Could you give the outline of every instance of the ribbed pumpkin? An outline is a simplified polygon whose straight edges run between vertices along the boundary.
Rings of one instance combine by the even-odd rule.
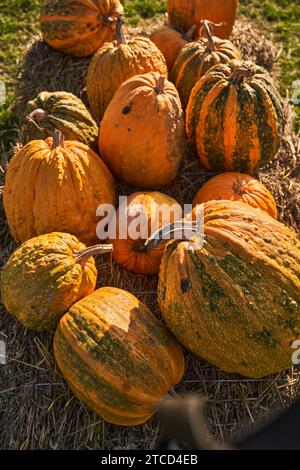
[[[96,149],[97,145],[99,129],[83,102],[73,94],[65,92],[40,92],[36,99],[28,102],[26,112],[27,116],[25,121],[24,130],[24,139],[25,143],[32,140],[45,139],[50,136],[52,136],[55,129],[60,130],[64,135],[67,140],[75,140],[84,143],[90,147]]]
[[[113,257],[116,262],[128,269],[136,273],[145,274],[154,274],[158,273],[164,247],[162,246],[156,249],[149,249],[145,248],[144,244],[149,235],[168,223],[172,223],[182,217],[181,207],[175,199],[158,192],[139,192],[131,195],[119,208],[116,215],[117,228],[116,237],[112,237],[109,241],[113,246]],[[135,233],[135,227],[139,233]]]
[[[54,339],[54,353],[58,366],[75,395],[87,406],[111,423],[126,426],[141,424],[147,421],[155,412],[157,407],[168,391],[170,387],[180,381],[184,370],[184,357],[181,349],[162,323],[158,321],[145,305],[127,291],[105,286],[77,303],[60,320]]]
[[[239,52],[233,44],[228,40],[222,40],[212,35],[213,26],[209,22],[205,21],[201,29],[201,37],[196,41],[186,44],[182,49],[175,63],[171,73],[171,80],[177,88],[184,108],[187,106],[191,92],[194,86],[203,75],[212,67],[220,63],[228,63],[234,59],[239,60],[241,59]]]
[[[149,72],[158,72],[167,78],[168,74],[166,62],[161,52],[150,39],[143,37],[136,37],[126,41],[125,37],[122,30],[122,23],[120,19],[117,23],[117,40],[113,42],[109,42],[102,46],[93,57],[88,70],[87,83],[87,91],[89,103],[94,116],[98,122],[100,122],[109,103],[121,84],[131,77]]]
[[[66,54],[76,57],[85,57],[91,55],[106,42],[113,40],[115,33],[115,22],[124,12],[123,8],[119,0],[45,0],[41,18],[41,29],[44,40],[52,47],[57,50]]]
[[[169,244],[165,251],[160,270],[159,291],[159,302],[163,316],[169,328],[181,343],[196,354],[227,372],[233,372],[249,377],[258,378],[292,367],[292,354],[291,343],[300,336],[300,243],[294,232],[265,213],[243,203],[234,201],[214,201],[205,204],[205,240],[203,248],[184,242],[174,242]]]
[[[256,179],[248,175],[239,173],[232,173],[228,172],[214,177],[203,185],[198,192],[193,202],[193,206],[215,200],[224,200],[239,201],[248,204],[253,207],[258,208],[268,213],[272,217],[276,219],[277,217],[277,208],[274,198],[267,188]]]
[[[186,34],[176,28],[172,25],[164,25],[153,32],[150,37],[151,41],[155,44],[165,57],[167,66],[170,73],[182,47],[186,45],[191,40],[196,27],[195,24]]]
[[[96,286],[97,272],[92,255],[111,250],[109,245],[100,245],[88,249],[73,236],[66,233],[51,233],[34,238],[21,245],[11,256],[3,268],[1,282],[1,293],[2,301],[7,310],[19,320],[26,328],[34,330],[47,330],[55,328],[62,315],[67,312],[74,303],[93,292]]]
[[[221,24],[216,29],[215,33],[219,38],[226,39],[230,37],[233,27],[235,21],[238,4],[238,0],[167,0],[167,7],[170,23],[174,25],[181,30],[186,31],[195,24],[199,25],[202,20],[207,19],[215,23]]]
[[[133,77],[121,85],[109,105],[105,113],[100,127],[99,150],[103,159],[118,178],[124,181],[146,189],[157,189],[170,182],[176,177],[183,154],[185,145],[183,112],[178,94],[173,84],[157,73],[149,73]]]
[[[96,210],[100,204],[115,204],[116,196],[113,178],[106,166],[95,152],[82,143],[74,141],[64,141],[60,132],[56,132],[54,139],[32,141],[19,150],[10,161],[6,175],[3,196],[4,208],[11,234],[17,242],[23,242],[38,235],[58,231],[70,233],[76,236],[84,243],[88,245],[97,243],[96,228],[97,223]]]
[[[187,109],[187,135],[196,148],[201,161],[206,168],[223,171],[233,171],[251,174],[272,160],[278,151],[283,121],[283,112],[280,96],[268,73],[262,68],[257,66],[251,62],[242,62],[234,61],[229,64],[221,64],[214,67],[198,81],[192,92]]]

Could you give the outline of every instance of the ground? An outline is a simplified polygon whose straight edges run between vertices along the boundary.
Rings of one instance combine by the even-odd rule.
[[[107,449],[152,448],[160,431],[158,423],[152,420],[144,426],[127,429],[111,426],[89,411],[76,399],[65,383],[54,364],[52,349],[52,333],[37,333],[26,331],[0,306],[0,339],[3,334],[8,346],[8,361],[1,376],[0,397],[0,448],[19,449]],[[208,397],[208,417],[211,431],[219,437],[232,436],[273,413],[275,409],[288,405],[300,392],[299,370],[294,370],[261,380],[248,380],[226,374],[188,354],[186,376],[176,391],[202,393]],[[273,53],[281,52],[279,57],[280,71],[276,67],[275,74],[284,97],[287,91],[291,94],[293,81],[300,77],[300,60],[297,54],[300,30],[300,5],[295,7],[296,2],[281,0],[272,1],[240,0],[240,13],[253,23],[238,22],[234,37],[235,42],[241,41],[247,50],[247,37],[252,34],[252,41],[249,45],[265,66],[273,64]],[[12,110],[15,81],[25,45],[37,32],[40,0],[6,0],[5,5],[0,6],[0,77],[7,84],[8,96],[6,103],[0,109],[0,152],[5,158],[18,133],[17,123]],[[297,136],[292,132],[294,106],[286,106],[288,113],[288,121],[280,152],[277,159],[259,175],[261,179],[274,194],[279,210],[279,218],[298,232],[300,227],[300,148]],[[109,284],[132,291],[148,305],[154,313],[159,314],[156,299],[156,278],[133,276],[120,268],[98,260],[99,286]],[[175,184],[170,185],[162,190],[182,202],[187,198],[192,200],[196,190],[210,175],[200,167],[198,159],[184,162]],[[124,2],[127,13],[127,24],[135,27],[139,24],[152,25],[154,16],[163,19],[166,2],[158,0],[128,0]],[[0,202],[0,265],[5,261],[15,246],[9,234]],[[262,31],[275,44],[267,43],[262,37]],[[122,194],[132,193],[132,188],[122,187]],[[295,128],[300,129],[300,108],[299,118]],[[0,173],[0,186],[4,178]]]

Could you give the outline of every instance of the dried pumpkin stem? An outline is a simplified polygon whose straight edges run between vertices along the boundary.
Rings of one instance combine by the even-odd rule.
[[[117,45],[119,46],[127,43],[124,33],[123,26],[123,21],[121,17],[120,17],[115,21],[116,27],[116,35]]]
[[[57,147],[61,147],[64,148],[64,137],[63,133],[59,130],[55,129],[53,134],[53,138],[51,150],[53,150],[57,148]]]
[[[165,83],[165,77],[161,75],[160,75],[157,82],[157,86],[155,88],[155,92],[159,95],[164,93]]]
[[[237,181],[233,183],[233,189],[237,195],[242,195],[246,193],[245,189],[247,185],[247,182],[244,180],[237,180]]]
[[[156,232],[152,234],[150,238],[149,237],[145,243],[145,248],[150,249],[157,248],[164,244],[169,240],[173,240],[176,239],[184,241],[189,241],[191,238],[199,233],[199,224],[195,221],[188,221],[178,221],[167,225],[163,227]],[[181,236],[179,239],[179,234]]]
[[[105,244],[101,244],[93,246],[92,246],[82,250],[74,251],[74,258],[76,263],[79,263],[86,260],[91,257],[94,256],[101,254],[107,253],[111,253],[113,250],[113,245]]]
[[[184,39],[189,42],[191,41],[194,35],[195,31],[197,27],[198,26],[194,25],[184,34]]]
[[[205,35],[208,41],[207,48],[210,52],[215,51],[216,49],[213,37],[213,30],[212,25],[214,25],[215,24],[207,20],[203,20],[203,25],[200,30],[200,36],[201,36]]]
[[[244,80],[250,79],[255,75],[255,71],[252,69],[246,66],[242,66],[233,71],[231,75],[230,75],[228,79],[229,83],[237,85],[241,84]]]

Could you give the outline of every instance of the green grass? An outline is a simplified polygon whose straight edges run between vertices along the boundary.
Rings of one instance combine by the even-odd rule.
[[[22,54],[23,46],[27,41],[39,28],[39,16],[41,0],[4,0],[0,6],[0,79],[6,83],[7,89],[7,99],[5,104],[0,107],[0,138],[6,148],[14,138],[16,123],[12,111],[14,82]],[[240,12],[260,24],[265,33],[276,42],[281,44],[283,48],[280,60],[281,68],[280,86],[283,97],[288,89],[291,93],[293,80],[300,79],[300,56],[299,52],[300,36],[300,4],[298,0],[291,1],[287,0],[240,0]],[[128,23],[134,26],[138,24],[140,18],[147,19],[164,14],[166,7],[166,0],[123,0],[127,15]],[[295,129],[300,130],[300,106],[297,106],[298,118]]]

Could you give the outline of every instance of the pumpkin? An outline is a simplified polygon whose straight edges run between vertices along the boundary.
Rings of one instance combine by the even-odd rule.
[[[89,66],[87,78],[87,91],[89,103],[94,116],[100,122],[109,103],[117,90],[122,83],[131,77],[149,72],[158,72],[167,77],[168,73],[165,59],[160,51],[150,39],[143,37],[136,37],[126,41],[122,28],[122,20],[117,21],[116,41],[107,43],[101,47],[93,57]]]
[[[149,73],[133,77],[121,85],[107,108],[101,123],[99,139],[99,148],[101,156],[116,176],[123,181],[134,184],[141,189],[157,189],[174,180],[177,174],[184,150],[185,143],[184,122],[183,112],[178,94],[173,84],[157,73]]]
[[[159,302],[163,316],[168,327],[182,344],[199,356],[227,372],[237,373],[247,377],[258,378],[287,369],[292,366],[292,357],[291,343],[300,336],[300,243],[294,232],[262,211],[237,201],[213,201],[205,204],[204,217],[204,227],[205,239],[203,247],[197,243],[175,241],[166,247],[161,265],[159,284]],[[196,217],[196,208],[192,216]]]
[[[99,129],[83,102],[77,97],[71,93],[63,92],[40,92],[35,100],[28,102],[26,112],[27,116],[25,120],[24,131],[24,141],[26,143],[32,140],[46,139],[47,137],[52,136],[55,129],[61,130],[66,140],[75,140],[84,143],[90,147],[96,149],[97,145]]]
[[[104,287],[78,302],[62,317],[57,328],[54,340],[54,352],[57,364],[73,392],[87,407],[92,409],[110,423],[126,426],[141,424],[147,421],[155,412],[157,407],[168,391],[170,387],[180,381],[184,370],[184,357],[180,347],[162,323],[150,312],[148,308],[133,295],[123,290],[111,287]]]
[[[272,160],[278,151],[280,142],[280,135],[283,125],[283,111],[280,96],[268,73],[262,68],[250,62],[233,61],[229,64],[221,64],[214,67],[204,76],[200,79],[193,89],[187,109],[187,135],[196,148],[201,162],[206,168],[223,171],[232,171],[253,174],[260,168]]]
[[[119,0],[45,0],[41,17],[41,29],[44,40],[53,48],[63,53],[76,57],[85,57],[94,54],[98,48],[102,46],[105,42],[112,41],[115,34],[115,22],[124,12],[123,8]]]
[[[112,250],[110,245],[100,245],[87,249],[76,237],[66,233],[51,233],[34,238],[21,245],[11,256],[3,268],[1,282],[1,291],[2,301],[6,309],[20,321],[26,328],[34,330],[47,330],[55,328],[62,315],[67,312],[74,303],[93,292],[96,286],[97,272],[92,255]]]
[[[130,195],[119,208],[116,214],[116,237],[112,236],[109,240],[113,247],[113,258],[119,264],[136,273],[149,275],[158,273],[164,247],[162,246],[156,249],[147,249],[144,244],[146,240],[151,234],[167,224],[181,219],[182,215],[181,207],[175,199],[158,192],[141,192]]]
[[[196,25],[192,26],[190,30],[186,34],[177,29],[172,25],[164,25],[153,32],[150,37],[151,41],[155,44],[162,53],[166,60],[167,66],[170,73],[181,49],[191,40],[196,27]]]
[[[70,233],[78,237],[80,241],[88,245],[97,243],[96,228],[97,223],[96,210],[100,204],[115,204],[116,196],[113,178],[106,166],[95,152],[84,144],[76,141],[64,141],[61,132],[55,132],[53,139],[31,141],[18,151],[10,161],[7,171],[3,196],[4,208],[11,234],[17,242],[23,242],[36,236],[57,231]]]
[[[201,37],[196,41],[188,43],[182,48],[171,72],[171,80],[177,88],[184,108],[187,106],[191,92],[194,86],[203,75],[213,66],[220,63],[228,63],[234,59],[241,60],[239,52],[233,44],[228,40],[222,40],[212,35],[212,26],[208,21],[203,21],[204,25],[201,30],[201,34],[205,34],[205,37]]]
[[[267,188],[256,179],[246,174],[234,173],[230,172],[218,175],[211,179],[202,186],[198,192],[193,202],[193,206],[205,203],[209,201],[218,200],[224,200],[239,201],[248,204],[253,207],[266,211],[270,216],[276,219],[278,214],[275,200],[271,193],[267,189]]]
[[[218,24],[215,31],[216,35],[217,36],[222,39],[228,39],[231,34],[235,20],[238,4],[238,0],[167,0],[167,9],[170,23],[183,31],[187,31],[191,26],[200,24],[202,20],[206,19]],[[196,35],[199,30],[196,30]]]

